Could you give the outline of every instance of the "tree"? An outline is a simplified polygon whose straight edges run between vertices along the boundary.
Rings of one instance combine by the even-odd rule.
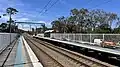
[[[107,25],[107,28],[104,29],[107,29],[112,32],[110,28],[111,28],[111,25],[115,19],[116,20],[117,16],[115,13],[111,13],[109,12],[109,13],[102,10],[97,9],[97,10],[93,10],[90,12],[90,17],[92,17],[92,22],[93,24],[92,25],[94,27],[95,30],[95,27],[99,28],[100,30],[105,30],[103,29],[104,28],[103,26],[106,26]],[[103,28],[101,29],[102,26]],[[99,31],[100,32],[100,31]],[[106,31],[107,32],[107,31]]]
[[[113,32],[115,33],[119,33],[120,35],[120,25],[118,28],[114,28]]]
[[[12,15],[16,14],[18,11],[14,8],[10,7],[6,9],[7,14]]]
[[[65,34],[66,28],[66,20],[64,16],[63,16],[59,18],[58,19],[59,23],[60,21],[61,29],[62,34],[64,32]]]
[[[62,28],[60,21],[56,20],[54,21],[52,21],[51,25],[52,23],[52,28],[56,31],[62,32],[61,31],[61,27]]]
[[[79,10],[75,8],[71,10],[71,14],[75,16],[77,16],[79,14]]]
[[[42,27],[42,32],[44,33],[47,29],[48,28],[44,25],[46,24],[41,25]]]
[[[56,31],[60,31],[58,32],[62,33],[66,31],[66,20],[64,16],[61,17],[57,19],[58,20],[52,21],[51,25],[52,23],[52,28]]]
[[[76,22],[76,16],[71,16],[67,18],[66,21],[66,32],[69,33],[73,33],[77,32],[76,28],[77,28],[76,24],[75,20]]]
[[[11,33],[11,29],[12,17],[10,17],[18,12],[15,8],[10,7],[6,9],[7,15],[9,15],[9,27]]]
[[[79,9],[72,9],[71,12],[74,17],[76,17],[75,24],[77,27],[76,28],[77,32],[83,32],[83,31],[85,28],[86,24],[85,20],[87,19],[87,16],[89,12],[87,9],[81,8],[83,9],[77,10]]]
[[[1,25],[0,24],[1,32],[7,32],[8,30],[7,31],[8,27],[8,24],[7,23],[3,23]]]
[[[86,25],[87,25],[87,21],[89,16],[88,15],[89,11],[86,9],[83,8],[79,10],[79,13],[78,18],[80,19],[77,19],[78,23],[78,29],[80,29],[79,33],[80,31],[82,33],[83,31],[84,33],[87,28]]]
[[[120,18],[119,17],[117,18],[116,27],[120,27]]]
[[[6,23],[2,23],[0,26],[0,27],[5,28],[7,28],[7,24]]]
[[[113,13],[108,13],[109,19],[108,17],[108,22],[110,23],[108,23],[111,29],[111,26],[113,22],[113,21],[117,19],[117,14]]]
[[[109,12],[105,12],[105,11],[99,9],[95,10],[91,10],[91,11],[87,9],[83,8],[79,10],[80,9],[73,8],[75,9],[72,9],[70,13],[72,14],[70,16],[65,18],[64,16],[59,18],[58,19],[58,20],[53,21],[52,24],[52,28],[57,29],[55,30],[59,30],[57,31],[64,33],[62,32],[73,33],[73,32],[76,33],[74,32],[79,33],[84,33],[88,32],[86,33],[97,32],[103,33],[108,32],[106,33],[111,32],[112,32],[111,26],[113,22],[114,21],[116,20],[118,16],[117,15],[117,14]],[[119,19],[117,23],[120,25],[120,21]]]

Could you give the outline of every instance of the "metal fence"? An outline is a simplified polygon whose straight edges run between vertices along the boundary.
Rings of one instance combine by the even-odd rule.
[[[8,33],[0,33],[0,51],[1,51],[7,46],[10,44],[10,35],[11,37],[11,42],[16,38],[17,34],[15,33],[10,33],[12,34]]]
[[[116,42],[120,41],[120,34],[78,34],[80,33],[74,34],[66,34],[62,33],[64,34],[58,33],[52,33],[51,36],[51,38],[60,39],[60,40],[65,39],[69,41],[80,41],[93,43],[94,41],[94,39],[102,39],[106,41],[111,41]]]

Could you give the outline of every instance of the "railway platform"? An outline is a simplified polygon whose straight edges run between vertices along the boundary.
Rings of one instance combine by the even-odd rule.
[[[23,36],[20,36],[20,37],[12,42],[12,44],[7,47],[0,55],[0,67],[39,67],[37,66],[42,67],[44,67],[42,65],[39,61],[36,56],[27,43]]]
[[[107,53],[114,55],[120,56],[120,49],[113,49],[103,48],[98,46],[90,45],[82,44],[73,42],[65,41],[54,39],[49,38],[45,37],[36,37],[44,40],[46,40],[55,42],[67,44],[71,45],[85,48],[97,51]]]

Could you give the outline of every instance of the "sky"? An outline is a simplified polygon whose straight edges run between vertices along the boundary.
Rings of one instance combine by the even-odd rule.
[[[51,27],[51,22],[62,16],[68,17],[70,14],[70,10],[74,8],[79,8],[77,9],[84,8],[88,8],[89,10],[96,9],[103,9],[104,11],[111,12],[118,14],[119,17],[120,15],[120,0],[57,0],[57,3],[51,8],[50,7],[55,1],[56,3],[56,0],[51,0],[51,1],[48,6],[47,9],[50,8],[48,11],[43,14],[41,14],[45,11],[44,9],[42,13],[40,13],[41,11],[44,7],[49,1],[50,0],[0,0],[0,15],[4,14],[6,13],[6,9],[9,7],[11,7],[15,8],[19,11],[16,15],[12,16],[13,18],[13,20],[20,21],[29,21],[41,23],[45,23],[47,27]],[[8,16],[2,16],[2,18],[0,18],[0,23],[5,22],[8,20]],[[29,28],[29,25],[23,25],[27,28],[25,29]],[[22,25],[19,25],[20,29]]]

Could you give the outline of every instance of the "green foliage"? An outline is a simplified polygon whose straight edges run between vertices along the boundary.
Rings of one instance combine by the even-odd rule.
[[[2,23],[0,26],[0,32],[6,32],[7,30],[7,24],[6,23]]]
[[[68,33],[75,33],[73,32],[80,33],[108,33],[112,32],[111,26],[113,22],[114,21],[118,18],[117,14],[108,12],[106,12],[102,10],[96,9],[98,10],[93,10],[89,11],[88,9],[83,8],[79,10],[75,8],[71,10],[71,16],[65,18],[64,16],[59,18],[58,19],[58,20],[53,21],[52,24],[52,28],[60,32],[61,33],[65,32]],[[118,23],[120,23],[119,21]]]
[[[7,28],[7,24],[6,23],[2,23],[0,26],[2,28]]]
[[[0,32],[9,32],[9,24],[7,23],[2,23],[0,26]],[[18,28],[19,27],[12,24],[11,27],[12,31],[11,29],[11,32],[16,32],[16,31]]]
[[[115,28],[113,32],[115,33],[119,33],[120,35],[120,27],[116,28]]]
[[[9,24],[9,32],[14,32],[16,30],[15,26],[16,28],[14,21],[13,21],[11,16],[17,13],[18,12],[17,9],[10,7],[6,9],[6,12],[8,16],[9,14],[9,18],[10,18],[8,22]]]
[[[3,32],[17,32],[15,31],[19,28],[16,26],[15,25],[14,21],[13,21],[11,16],[17,13],[18,11],[14,8],[10,7],[6,9],[6,14],[3,14],[3,16],[7,16],[8,15],[10,19],[8,20],[10,21],[6,21],[9,23],[2,23],[0,26],[0,31]]]
[[[13,14],[13,15],[17,13],[18,11],[14,8],[10,7],[6,9],[7,14]]]

